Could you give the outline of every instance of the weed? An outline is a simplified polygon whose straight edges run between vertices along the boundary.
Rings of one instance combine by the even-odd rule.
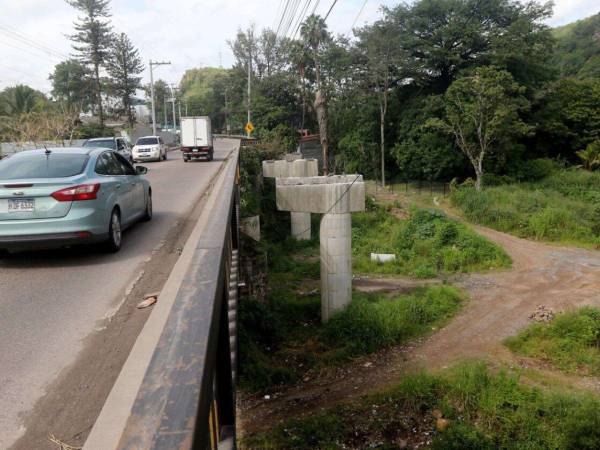
[[[600,374],[600,309],[589,307],[585,307],[576,310],[558,314],[553,321],[547,324],[537,323],[531,325],[522,331],[515,337],[510,338],[505,341],[506,345],[513,351],[523,355],[540,359],[568,372],[576,372],[581,371],[596,375]]]
[[[376,207],[370,211],[353,214],[353,250],[355,271],[362,273],[375,273],[408,275],[419,278],[431,278],[444,273],[470,272],[510,266],[510,259],[503,250],[458,222],[450,219],[437,210],[411,209],[408,220],[399,220],[381,207]],[[370,260],[370,253],[394,253],[397,257],[395,262],[379,264]]]
[[[247,448],[276,448],[281,449],[302,448],[297,440],[299,436],[309,439],[311,448],[366,448],[376,443],[382,448],[395,448],[402,439],[412,446],[420,447],[432,440],[431,449],[442,449],[592,449],[600,447],[600,400],[580,392],[567,394],[557,391],[544,391],[521,384],[517,375],[504,371],[492,372],[482,363],[473,362],[436,374],[422,373],[408,376],[396,386],[388,390],[370,395],[353,403],[341,404],[329,410],[305,419],[289,421],[269,432],[245,439]],[[436,433],[433,411],[439,409],[450,424],[446,431]],[[331,426],[331,434],[322,432]],[[320,430],[319,423],[324,425]]]
[[[600,246],[600,211],[597,206],[600,201],[600,173],[577,170],[560,170],[556,169],[544,178],[535,182],[490,187],[479,193],[471,188],[461,188],[454,191],[451,196],[452,203],[462,209],[466,217],[471,221],[523,237],[547,241],[568,243],[596,247]]]

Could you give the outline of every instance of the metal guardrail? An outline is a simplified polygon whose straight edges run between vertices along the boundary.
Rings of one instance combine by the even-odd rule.
[[[155,309],[139,337],[83,449],[200,449],[235,448],[235,386],[236,382],[239,218],[238,160],[240,155],[238,149],[233,151],[215,185],[199,221],[198,229],[193,232],[180,259],[189,258],[185,263],[185,272],[173,291],[174,295],[166,319],[152,316],[162,311]],[[145,367],[141,381],[135,374]],[[155,324],[163,321],[160,330],[150,322],[155,319]],[[128,400],[124,398],[135,389],[137,393]],[[152,333],[159,337],[153,342]],[[156,305],[161,306],[162,297]]]

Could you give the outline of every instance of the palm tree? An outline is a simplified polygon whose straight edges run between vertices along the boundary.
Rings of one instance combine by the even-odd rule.
[[[313,14],[305,20],[300,29],[303,40],[308,47],[312,50],[315,69],[316,88],[314,105],[319,126],[320,137],[323,153],[323,174],[328,175],[328,163],[329,159],[327,113],[326,97],[322,87],[321,77],[320,58],[319,51],[322,43],[326,42],[331,39],[324,19],[317,15]]]
[[[588,145],[585,150],[581,150],[576,152],[577,156],[581,159],[582,163],[580,166],[586,170],[594,170],[600,166],[600,140],[589,144]]]
[[[31,112],[41,98],[41,94],[28,86],[24,85],[17,85],[17,86],[9,88],[4,91],[5,109],[7,114],[13,116],[17,116],[22,114]]]

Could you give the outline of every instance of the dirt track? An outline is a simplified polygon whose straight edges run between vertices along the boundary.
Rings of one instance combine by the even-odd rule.
[[[267,429],[283,419],[303,416],[327,407],[339,401],[348,400],[375,389],[384,387],[398,380],[402,373],[413,370],[442,368],[464,359],[485,359],[493,363],[525,364],[525,360],[518,360],[501,344],[505,338],[515,334],[529,323],[529,317],[540,304],[557,312],[572,307],[587,305],[600,306],[600,252],[547,245],[518,238],[482,227],[472,227],[479,233],[504,248],[513,260],[513,268],[507,271],[464,276],[456,280],[456,284],[469,294],[470,300],[461,313],[444,328],[427,338],[408,347],[396,347],[361,360],[325,379],[320,378],[316,384],[306,383],[275,394],[273,400],[250,398],[242,402],[241,409],[242,427],[245,434]],[[573,384],[598,390],[600,385],[597,379],[568,377]],[[550,375],[565,379],[563,375],[550,371]],[[541,368],[544,372],[549,373],[548,368]]]

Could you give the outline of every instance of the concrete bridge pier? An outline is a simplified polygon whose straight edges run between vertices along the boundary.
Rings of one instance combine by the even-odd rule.
[[[286,211],[298,211],[323,214],[320,227],[321,300],[322,320],[327,321],[333,313],[346,307],[352,299],[352,285],[351,212],[365,210],[365,188],[361,175],[341,176],[293,178],[278,178],[276,188],[278,210]]]
[[[263,177],[268,178],[310,177],[318,175],[318,167],[316,159],[302,159],[301,155],[293,154],[288,154],[281,160],[267,160],[262,162],[263,173]],[[311,240],[311,218],[310,213],[297,211],[291,211],[291,233],[292,237],[298,240]]]

